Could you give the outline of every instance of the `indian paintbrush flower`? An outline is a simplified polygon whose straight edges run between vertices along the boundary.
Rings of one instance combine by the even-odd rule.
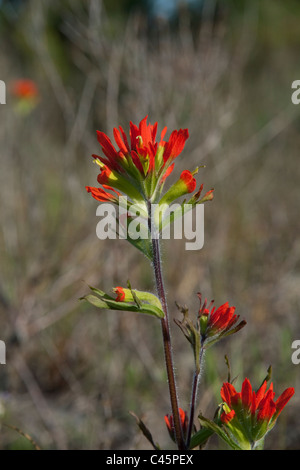
[[[200,306],[196,321],[191,319],[187,308],[179,307],[179,308],[183,314],[183,319],[180,321],[176,319],[175,322],[180,328],[192,346],[197,367],[199,367],[198,363],[200,351],[201,348],[207,348],[221,339],[238,331],[246,325],[246,321],[244,319],[238,323],[240,316],[235,314],[235,307],[230,307],[228,302],[225,303],[218,308],[212,307],[214,301],[211,301],[209,305],[207,305],[207,299],[202,305],[201,300],[202,296],[198,292],[198,296],[200,300]]]
[[[99,156],[94,154],[94,162],[101,168],[97,178],[100,187],[86,186],[86,190],[99,202],[110,202],[128,210],[127,222],[130,222],[132,217],[136,216],[139,230],[137,240],[129,227],[133,228],[134,224],[123,224],[126,219],[123,215],[122,220],[116,215],[119,233],[152,260],[152,251],[149,230],[153,230],[158,236],[175,220],[183,215],[197,205],[213,199],[213,189],[201,197],[203,183],[195,193],[197,183],[194,176],[198,171],[198,167],[192,172],[188,170],[183,170],[179,178],[164,194],[164,187],[166,180],[174,169],[174,160],[182,152],[189,134],[187,129],[174,130],[171,134],[169,140],[165,140],[166,126],[162,131],[159,139],[157,141],[157,124],[147,124],[147,115],[137,126],[130,121],[129,139],[121,126],[112,130],[117,148],[103,131],[97,131],[97,135],[103,154]],[[169,212],[168,210],[171,203],[180,197],[191,194],[189,201],[184,200]]]
[[[230,383],[224,383],[221,389],[221,395],[223,402],[223,412],[221,415],[221,421],[231,435],[242,449],[254,448],[267,432],[272,429],[276,422],[279,415],[294,393],[294,388],[290,387],[283,392],[275,402],[274,399],[275,395],[272,382],[267,390],[267,381],[265,380],[256,393],[253,389],[249,380],[246,377],[241,388],[241,392],[237,392],[234,386]]]
[[[170,436],[173,441],[175,442],[175,435],[174,424],[173,415],[165,415],[164,419]],[[188,427],[188,416],[186,412],[180,408],[179,407],[179,412],[180,420],[184,438],[186,437],[186,435]]]
[[[104,155],[92,155],[100,168],[100,173],[98,177],[98,183],[102,186],[106,185],[106,189],[113,188],[132,198],[135,202],[149,200],[153,202],[159,202],[166,178],[171,174],[174,168],[174,160],[182,151],[189,136],[188,129],[179,129],[172,132],[168,141],[164,140],[167,128],[165,127],[157,141],[157,124],[147,124],[147,115],[137,126],[130,121],[129,139],[122,127],[114,128],[113,133],[117,148],[113,144],[108,136],[103,131],[97,131],[97,137]],[[193,173],[185,169],[181,175],[180,179],[172,188],[172,200],[195,190],[197,181],[193,178]],[[94,196],[96,190],[88,186],[86,189]],[[212,199],[211,190],[209,196],[208,200]]]
[[[13,97],[15,101],[14,105],[16,110],[18,114],[25,115],[29,114],[36,106],[38,102],[39,98],[39,90],[37,84],[33,80],[29,79],[22,78],[14,81],[10,85],[10,90]]]
[[[15,80],[11,85],[11,91],[14,96],[23,99],[34,99],[38,97],[39,93],[38,88],[36,84],[33,80],[27,79],[18,79],[20,80]]]
[[[230,307],[228,301],[217,308],[212,306],[215,301],[211,301],[207,307],[207,298],[202,305],[202,297],[199,292],[198,295],[200,302],[200,306],[198,315],[198,319],[200,328],[200,333],[202,342],[208,344],[216,341],[224,337],[239,331],[246,323],[244,320],[237,324],[240,317],[239,315],[235,314],[235,306]]]

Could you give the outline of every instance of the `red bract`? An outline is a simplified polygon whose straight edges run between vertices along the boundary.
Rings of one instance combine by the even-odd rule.
[[[125,297],[126,297],[125,291],[123,287],[116,287],[114,290],[114,291],[117,295],[116,299],[115,300],[119,302],[125,301]]]
[[[275,394],[273,390],[273,384],[271,383],[267,391],[267,383],[265,380],[256,393],[252,388],[250,381],[246,378],[242,385],[241,392],[237,392],[234,386],[229,383],[224,383],[221,389],[221,397],[225,404],[225,409],[221,416],[221,420],[225,425],[229,426],[230,431],[240,439],[240,433],[242,432],[244,439],[248,441],[252,447],[255,442],[259,440],[274,426],[279,415],[294,393],[294,387],[287,388],[279,397],[275,402],[274,400]]]
[[[169,140],[164,146],[165,148],[163,157],[164,161],[165,162],[166,162],[171,159],[172,160],[178,156],[182,151],[184,147],[185,143],[185,142],[189,136],[188,131],[187,129],[182,130],[181,128],[179,131],[175,130],[172,133]]]
[[[157,124],[147,124],[147,116],[140,122],[139,127],[130,122],[129,141],[123,129],[120,125],[118,130],[116,127],[113,132],[118,149],[116,149],[109,138],[103,132],[97,131],[98,140],[107,159],[102,157],[94,156],[110,168],[124,172],[126,165],[126,161],[130,163],[130,159],[143,177],[154,170],[157,166],[156,156],[159,148],[163,148],[163,160],[159,166],[165,167],[168,161],[168,165],[182,152],[185,142],[188,137],[188,129],[173,131],[168,142],[164,142],[163,139],[167,129],[166,126],[163,130],[159,142],[156,141],[157,128]]]
[[[172,131],[169,141],[164,141],[164,137],[167,129],[166,126],[162,131],[159,139],[156,138],[157,132],[157,122],[153,125],[147,122],[147,115],[139,124],[138,126],[130,122],[129,138],[126,134],[121,126],[114,128],[113,133],[116,144],[116,146],[112,143],[109,137],[102,131],[97,131],[97,136],[104,156],[93,155],[101,170],[98,180],[100,184],[109,184],[116,188],[121,190],[130,197],[134,194],[133,187],[141,194],[140,200],[145,196],[149,199],[153,194],[161,191],[165,180],[171,173],[174,167],[173,161],[182,151],[189,135],[187,129]],[[195,189],[194,180],[188,182],[190,192]],[[127,182],[127,188],[124,184],[125,179]],[[135,200],[139,199],[135,193]]]
[[[196,187],[196,179],[194,178],[192,173],[188,170],[184,170],[181,174],[180,179],[184,184],[186,187],[187,192],[190,193],[194,191]]]
[[[174,424],[173,415],[165,415],[164,419],[168,429],[170,436],[171,437],[174,442],[175,440],[175,435]],[[188,416],[186,412],[180,408],[179,409],[179,413],[181,425],[183,433],[184,438],[185,437],[187,432],[188,426]]]
[[[111,187],[107,186],[102,186],[116,193],[117,197],[101,188],[87,187],[86,186],[87,191],[91,193],[94,198],[100,202],[113,202],[117,203],[118,201],[118,196],[120,196],[120,193],[116,191]]]
[[[237,326],[236,324],[239,319],[239,315],[235,315],[235,306],[230,307],[228,301],[216,309],[216,307],[211,308],[213,304],[212,300],[207,308],[207,298],[202,305],[201,302],[201,294],[197,293],[200,300],[199,318],[200,322],[200,330],[203,341],[208,338],[217,336],[221,337],[235,332],[242,328],[246,323],[245,321],[241,321]],[[236,325],[234,329],[234,325]]]

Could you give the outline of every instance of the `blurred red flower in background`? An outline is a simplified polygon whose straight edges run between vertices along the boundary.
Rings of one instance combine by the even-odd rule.
[[[39,94],[38,88],[36,84],[33,80],[27,79],[18,79],[20,80],[15,80],[11,85],[11,91],[12,93],[15,97],[24,99],[24,98],[28,99],[37,98]]]

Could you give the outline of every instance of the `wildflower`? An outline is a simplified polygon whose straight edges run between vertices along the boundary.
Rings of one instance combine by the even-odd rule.
[[[129,139],[121,126],[113,130],[116,147],[105,133],[97,130],[97,137],[104,155],[92,155],[100,168],[98,179],[100,185],[107,184],[124,193],[136,201],[148,199],[158,199],[162,191],[166,178],[173,172],[175,158],[182,152],[189,134],[187,129],[173,130],[168,141],[164,140],[167,129],[166,126],[162,131],[159,139],[157,139],[157,124],[147,124],[147,115],[137,126],[130,121]],[[194,191],[197,182],[188,170],[182,173],[178,190],[179,195]],[[87,190],[94,194],[89,186]]]
[[[188,427],[188,416],[186,412],[180,408],[179,409],[179,415],[182,429],[184,438],[186,437],[186,435]],[[164,419],[168,429],[170,436],[175,443],[175,433],[173,415],[165,415]]]
[[[39,97],[39,92],[38,88],[36,84],[33,80],[25,79],[19,79],[12,82],[10,87],[11,93],[15,100],[14,105],[15,110],[17,114],[25,116],[30,114],[35,107],[38,103]]]
[[[97,178],[100,187],[86,186],[86,190],[99,202],[112,202],[117,205],[128,210],[128,216],[124,217],[122,211],[122,219],[116,217],[122,237],[126,239],[142,252],[152,261],[153,254],[150,239],[152,235],[156,238],[175,220],[184,215],[196,205],[213,199],[213,188],[201,197],[203,183],[195,193],[197,183],[194,176],[198,171],[198,167],[193,171],[183,170],[180,177],[163,195],[164,185],[174,168],[174,161],[183,150],[189,134],[187,129],[174,130],[171,134],[169,140],[165,140],[166,126],[162,131],[159,139],[157,136],[157,124],[147,124],[147,115],[137,126],[130,121],[129,138],[121,126],[113,130],[115,145],[103,131],[97,131],[97,137],[102,150],[102,155],[93,154],[94,162],[101,168]],[[187,194],[191,194],[189,201],[185,200],[172,211],[172,217],[169,216],[169,205],[177,199]],[[138,236],[131,232],[136,223],[138,228]],[[129,222],[132,217],[136,217],[132,224],[123,224],[123,220]]]
[[[28,100],[29,99],[33,99],[37,98],[39,94],[37,85],[36,84],[33,80],[27,79],[20,79],[13,82],[11,88],[12,93],[15,97]]]
[[[183,314],[183,318],[182,321],[175,319],[175,322],[180,328],[192,347],[194,355],[196,371],[200,372],[200,355],[202,355],[201,350],[206,349],[224,337],[234,334],[246,325],[246,321],[244,319],[236,325],[240,316],[235,314],[235,307],[230,307],[228,302],[222,305],[218,309],[212,308],[213,300],[207,308],[207,302],[206,298],[202,306],[201,301],[201,294],[197,293],[200,300],[200,308],[197,316],[196,321],[191,318],[187,307],[183,307],[177,306]]]
[[[202,305],[201,303],[201,294],[197,293],[200,300],[200,307],[198,315],[200,326],[200,334],[203,342],[210,338],[214,338],[214,341],[234,333],[241,329],[247,323],[243,320],[236,326],[240,316],[235,314],[235,306],[230,307],[228,301],[216,309],[214,306],[212,309],[213,302],[212,300],[208,307],[206,298]]]
[[[224,402],[223,409],[221,416],[221,421],[242,448],[254,448],[257,444],[275,424],[279,415],[294,393],[294,387],[287,388],[279,397],[275,402],[274,400],[275,394],[273,390],[273,384],[271,383],[268,391],[266,379],[256,393],[252,388],[250,381],[246,377],[241,388],[241,392],[237,392],[234,386],[229,383],[224,383],[221,389],[221,397]]]

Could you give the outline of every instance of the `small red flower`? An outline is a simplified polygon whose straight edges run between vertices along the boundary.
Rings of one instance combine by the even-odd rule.
[[[174,424],[173,415],[165,415],[164,419],[168,429],[170,436],[175,443],[175,431]],[[186,435],[188,427],[188,416],[186,412],[180,408],[179,409],[179,413],[181,425],[183,433],[183,436],[186,437]]]
[[[115,290],[114,291],[117,295],[117,296],[115,300],[119,302],[121,302],[125,301],[126,294],[123,287],[117,287],[113,289]]]
[[[228,301],[216,309],[216,307],[212,307],[214,300],[207,306],[207,298],[202,305],[201,302],[202,296],[198,292],[198,296],[200,300],[200,307],[198,316],[200,321],[200,330],[203,341],[204,340],[210,337],[220,336],[231,334],[237,331],[243,327],[247,323],[243,320],[237,325],[236,325],[240,317],[240,316],[235,314],[235,306],[230,307]]]
[[[37,98],[39,94],[37,85],[36,84],[33,80],[25,79],[21,79],[19,80],[13,81],[11,89],[13,95],[19,98],[28,99]]]
[[[194,191],[197,183],[195,178],[194,178],[192,173],[188,170],[184,170],[181,174],[180,179],[184,184],[186,187],[187,192],[190,193]]]
[[[262,438],[275,424],[278,417],[281,412],[295,392],[293,387],[287,388],[279,397],[275,402],[274,399],[275,395],[272,382],[268,390],[266,380],[256,392],[252,388],[250,381],[246,377],[241,388],[241,392],[237,392],[234,386],[229,383],[224,383],[221,389],[221,395],[226,407],[221,416],[222,423],[229,426],[232,433],[240,437],[241,430],[245,438],[251,445]]]

